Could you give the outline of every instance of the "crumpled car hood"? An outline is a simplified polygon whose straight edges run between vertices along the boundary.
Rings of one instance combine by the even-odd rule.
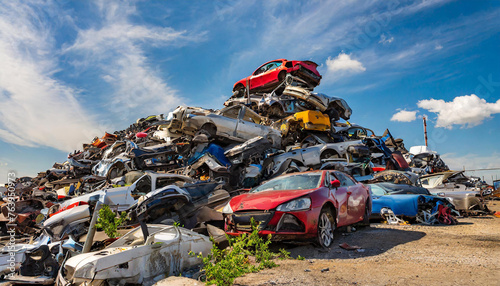
[[[269,191],[265,191],[254,193],[249,193],[240,195],[235,197],[230,201],[230,205],[233,211],[256,210],[269,210],[274,209],[281,204],[300,197],[313,192],[318,189],[310,189],[308,190],[291,190]]]

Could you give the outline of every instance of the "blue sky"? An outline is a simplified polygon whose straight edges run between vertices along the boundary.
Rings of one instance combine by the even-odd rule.
[[[167,113],[180,104],[219,109],[230,95],[234,82],[249,75],[262,63],[279,58],[316,61],[324,78],[316,91],[345,99],[353,109],[352,122],[371,128],[379,135],[388,127],[393,135],[404,139],[406,146],[423,145],[422,116],[427,116],[431,148],[441,153],[450,167],[470,169],[500,167],[500,52],[500,1],[236,1],[4,1],[0,6],[0,181],[6,181],[8,170],[15,170],[20,175],[34,175],[51,167],[54,162],[63,162],[69,152],[103,133],[125,128],[138,118],[153,114]],[[477,174],[496,177],[500,172]]]

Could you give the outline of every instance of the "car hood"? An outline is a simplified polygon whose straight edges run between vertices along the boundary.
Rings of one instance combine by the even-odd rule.
[[[310,189],[308,190],[291,190],[269,191],[265,191],[254,193],[249,193],[240,195],[233,198],[230,202],[231,209],[234,211],[257,210],[269,210],[274,209],[281,204],[313,192],[318,189]]]

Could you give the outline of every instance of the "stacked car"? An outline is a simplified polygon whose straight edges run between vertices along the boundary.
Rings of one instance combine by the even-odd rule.
[[[65,162],[57,163],[34,178],[19,178],[13,187],[17,201],[14,209],[17,232],[32,235],[36,238],[36,246],[47,246],[47,241],[54,243],[43,261],[25,260],[17,267],[22,274],[37,266],[44,275],[54,276],[57,271],[43,272],[45,260],[53,267],[56,258],[67,261],[59,272],[58,283],[87,283],[93,279],[104,280],[108,277],[115,284],[138,284],[155,279],[156,275],[175,275],[199,262],[184,251],[207,252],[210,247],[204,235],[223,237],[222,233],[237,235],[251,231],[253,220],[261,235],[272,234],[272,239],[295,241],[312,239],[325,248],[332,244],[335,229],[357,223],[368,224],[370,217],[396,223],[410,217],[414,222],[453,224],[456,210],[471,214],[471,209],[485,212],[483,182],[472,183],[456,174],[448,174],[446,166],[435,152],[422,148],[412,153],[407,151],[401,139],[394,138],[388,130],[380,137],[370,129],[349,122],[353,112],[344,99],[314,92],[322,79],[315,62],[280,59],[264,63],[251,75],[235,83],[232,95],[220,110],[181,106],[166,115],[152,115],[139,119],[125,130],[107,133],[69,154]],[[102,205],[107,205],[115,212],[127,212],[127,218],[124,228],[135,228],[114,242],[105,239],[92,244],[96,218]],[[184,250],[169,263],[149,262],[167,258],[171,249]],[[451,192],[447,184],[449,180],[459,185],[468,192]],[[137,274],[134,268],[147,260],[150,265],[143,274]],[[2,208],[3,231],[13,218]],[[457,195],[472,196],[463,203]],[[37,251],[35,247],[25,247],[23,251]],[[159,257],[154,256],[157,251],[164,253]],[[5,273],[9,268],[0,268],[0,272]],[[63,248],[69,240],[72,246]],[[432,194],[421,186],[430,188]]]

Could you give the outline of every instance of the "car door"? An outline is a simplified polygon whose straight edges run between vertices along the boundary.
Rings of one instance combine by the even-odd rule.
[[[347,192],[349,196],[348,205],[348,214],[349,220],[352,224],[361,220],[364,214],[367,191],[363,187],[363,185],[355,181],[349,176],[342,173],[338,173],[345,178],[345,183],[347,188]]]
[[[217,135],[220,135],[224,137],[237,137],[237,130],[239,122],[238,118],[242,108],[245,106],[239,104],[229,107],[227,107],[221,110],[220,115],[212,114],[208,115],[217,127]]]
[[[310,166],[317,165],[321,163],[320,157],[321,145],[313,146],[306,148],[299,149],[302,156],[302,161],[306,166]]]
[[[351,178],[343,173],[339,172],[335,172],[336,177],[338,178],[341,183],[341,187],[345,187],[346,189],[347,204],[346,207],[347,214],[346,215],[346,223],[351,224],[357,222],[361,220],[364,214],[365,196],[366,190],[360,185],[362,184],[357,183]]]
[[[254,73],[250,80],[250,89],[252,89],[262,87],[277,80],[278,74],[276,69],[277,69],[282,65],[282,61],[274,61],[276,62],[272,62],[265,64],[258,69]]]
[[[343,177],[339,176],[337,172],[332,171],[330,174],[330,180],[332,181],[336,179],[340,181],[341,185],[337,188],[332,190],[334,198],[338,203],[338,210],[337,208],[338,217],[337,226],[342,226],[350,224],[348,217],[348,201],[349,197],[347,192],[347,188],[345,185],[345,181]]]
[[[246,106],[242,106],[238,119],[237,132],[238,137],[246,140],[251,139],[257,136],[261,136],[266,138],[269,132],[268,126],[261,125],[259,124],[261,119],[260,117]]]

